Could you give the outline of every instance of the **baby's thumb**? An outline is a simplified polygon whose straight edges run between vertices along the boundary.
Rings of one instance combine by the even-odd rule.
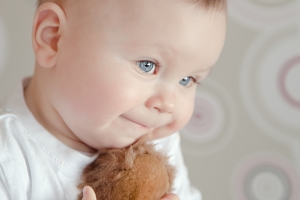
[[[89,186],[85,186],[83,189],[83,196],[82,200],[96,200],[96,196],[94,190]]]
[[[159,200],[180,200],[178,196],[174,194],[170,193],[168,194],[165,195],[165,197],[164,195],[162,199]]]

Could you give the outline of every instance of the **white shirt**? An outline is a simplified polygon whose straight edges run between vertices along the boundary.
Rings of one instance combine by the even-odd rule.
[[[38,123],[26,105],[23,92],[30,79],[24,79],[23,83],[14,88],[8,96],[0,102],[0,196],[1,200],[76,200],[78,195],[81,191],[77,188],[81,175],[83,169],[96,158],[97,155],[89,156],[70,148],[56,138]],[[191,186],[189,182],[186,166],[184,164],[180,147],[180,136],[178,132],[168,137],[154,141],[158,148],[162,148],[170,157],[170,163],[176,166],[177,172],[174,182],[174,193],[178,195],[181,200],[201,200],[201,196],[200,192]]]

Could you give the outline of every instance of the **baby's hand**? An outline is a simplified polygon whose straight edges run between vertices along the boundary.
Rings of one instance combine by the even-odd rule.
[[[163,197],[161,200],[180,200],[178,196],[174,194],[170,193],[168,194],[167,194],[164,196]]]
[[[83,196],[82,200],[97,200],[94,190],[89,186],[85,186],[83,189]]]

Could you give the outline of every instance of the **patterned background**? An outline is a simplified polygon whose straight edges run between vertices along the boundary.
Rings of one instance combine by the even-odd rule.
[[[181,132],[183,153],[190,172],[191,182],[200,189],[205,200],[300,200],[300,194],[300,0],[229,0],[229,12],[227,37],[224,49],[218,63],[210,76],[198,90],[194,112],[191,120]],[[31,74],[33,70],[34,58],[31,46],[31,25],[35,8],[35,0],[0,0],[0,98],[4,96],[23,76]]]

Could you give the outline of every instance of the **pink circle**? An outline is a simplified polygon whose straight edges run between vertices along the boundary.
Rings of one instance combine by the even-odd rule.
[[[297,108],[300,108],[300,101],[297,100],[292,97],[287,91],[285,83],[286,83],[286,77],[288,73],[289,70],[296,66],[296,64],[300,63],[300,56],[297,56],[287,61],[283,66],[283,67],[280,71],[278,77],[278,82],[279,90],[281,94],[286,101],[293,106]],[[299,89],[300,91],[300,88]]]
[[[246,181],[248,176],[251,172],[259,167],[264,166],[271,166],[281,171],[289,179],[291,192],[289,200],[299,200],[300,194],[300,190],[297,188],[300,188],[300,183],[299,176],[297,172],[292,165],[284,160],[283,159],[266,154],[261,154],[263,155],[253,155],[249,157],[241,163],[239,165],[234,175],[233,190],[233,191],[237,196],[239,200],[249,200],[248,196],[246,195],[245,186]]]

